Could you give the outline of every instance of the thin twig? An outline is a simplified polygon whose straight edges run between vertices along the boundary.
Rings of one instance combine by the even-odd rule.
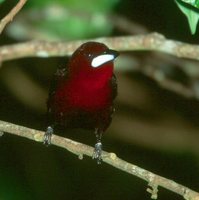
[[[161,87],[171,91],[175,93],[183,96],[187,98],[193,98],[198,99],[199,97],[197,91],[190,85],[191,86],[186,86],[181,83],[170,79],[165,75],[163,71],[154,67],[149,65],[144,65],[146,66],[138,67],[137,66],[137,70],[141,72],[145,75],[156,81]]]
[[[157,197],[157,187],[160,186],[176,193],[182,196],[187,200],[199,200],[199,193],[196,192],[188,188],[173,181],[155,174],[151,172],[141,168],[133,164],[127,162],[117,157],[115,153],[110,153],[103,151],[103,161],[113,166],[114,167],[133,175],[134,175],[148,182],[148,186],[153,189],[148,188],[147,191],[151,193],[153,198]],[[77,155],[81,160],[83,157],[83,155],[88,155],[86,156],[92,157],[93,152],[93,148],[84,144],[65,138],[59,136],[53,135],[51,140],[54,145],[64,148],[73,153]],[[27,138],[33,140],[37,142],[42,142],[43,140],[44,132],[28,128],[10,123],[2,121],[0,121],[0,131]]]
[[[14,8],[0,21],[0,34],[1,34],[7,24],[11,21],[12,21],[15,16],[21,9],[23,7],[27,0],[20,0]]]
[[[114,27],[120,30],[129,34],[145,34],[149,32],[146,28],[139,24],[121,15],[117,14],[111,14],[108,18],[109,22],[114,25]]]

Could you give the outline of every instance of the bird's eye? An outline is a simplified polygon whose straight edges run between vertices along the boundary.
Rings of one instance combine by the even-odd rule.
[[[114,58],[114,55],[108,54],[104,54],[106,55],[100,55],[94,58],[93,59],[91,63],[91,66],[95,68],[100,66],[110,61],[114,60],[115,56]]]

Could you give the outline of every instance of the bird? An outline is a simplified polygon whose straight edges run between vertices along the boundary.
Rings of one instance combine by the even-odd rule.
[[[112,120],[112,116],[114,112],[114,101],[117,95],[117,80],[114,74],[114,59],[119,56],[119,52],[108,48],[105,44],[98,42],[91,41],[82,44],[72,55],[69,60],[67,66],[62,67],[58,67],[53,77],[50,85],[49,94],[47,101],[47,128],[44,137],[44,144],[48,146],[51,142],[51,137],[54,132],[55,126],[61,126],[67,128],[79,128],[91,130],[95,133],[96,139],[96,143],[94,147],[93,159],[96,159],[98,164],[100,164],[102,160],[102,144],[101,139],[103,134],[109,126]]]

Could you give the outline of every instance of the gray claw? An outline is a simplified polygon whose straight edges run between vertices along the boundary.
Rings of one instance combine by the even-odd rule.
[[[101,164],[102,158],[102,143],[101,142],[97,142],[95,145],[95,147],[92,158],[97,160],[97,164]]]
[[[43,143],[45,143],[43,144],[47,146],[51,144],[51,138],[54,130],[53,129],[51,126],[48,126],[45,133]]]

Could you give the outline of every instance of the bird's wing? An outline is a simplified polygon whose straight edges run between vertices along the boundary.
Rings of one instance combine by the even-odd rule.
[[[61,81],[67,78],[68,72],[67,67],[58,67],[58,68],[53,76],[52,80],[51,81],[49,92],[49,98],[54,95],[55,92],[58,86]]]
[[[49,95],[47,101],[47,124],[51,125],[53,122],[53,109],[54,105],[53,107],[54,97],[55,91],[57,90],[57,86],[58,88],[60,81],[61,83],[63,79],[64,81],[68,76],[68,68],[66,67],[62,68],[64,67],[58,67],[58,68],[52,78],[50,85],[49,91]]]

